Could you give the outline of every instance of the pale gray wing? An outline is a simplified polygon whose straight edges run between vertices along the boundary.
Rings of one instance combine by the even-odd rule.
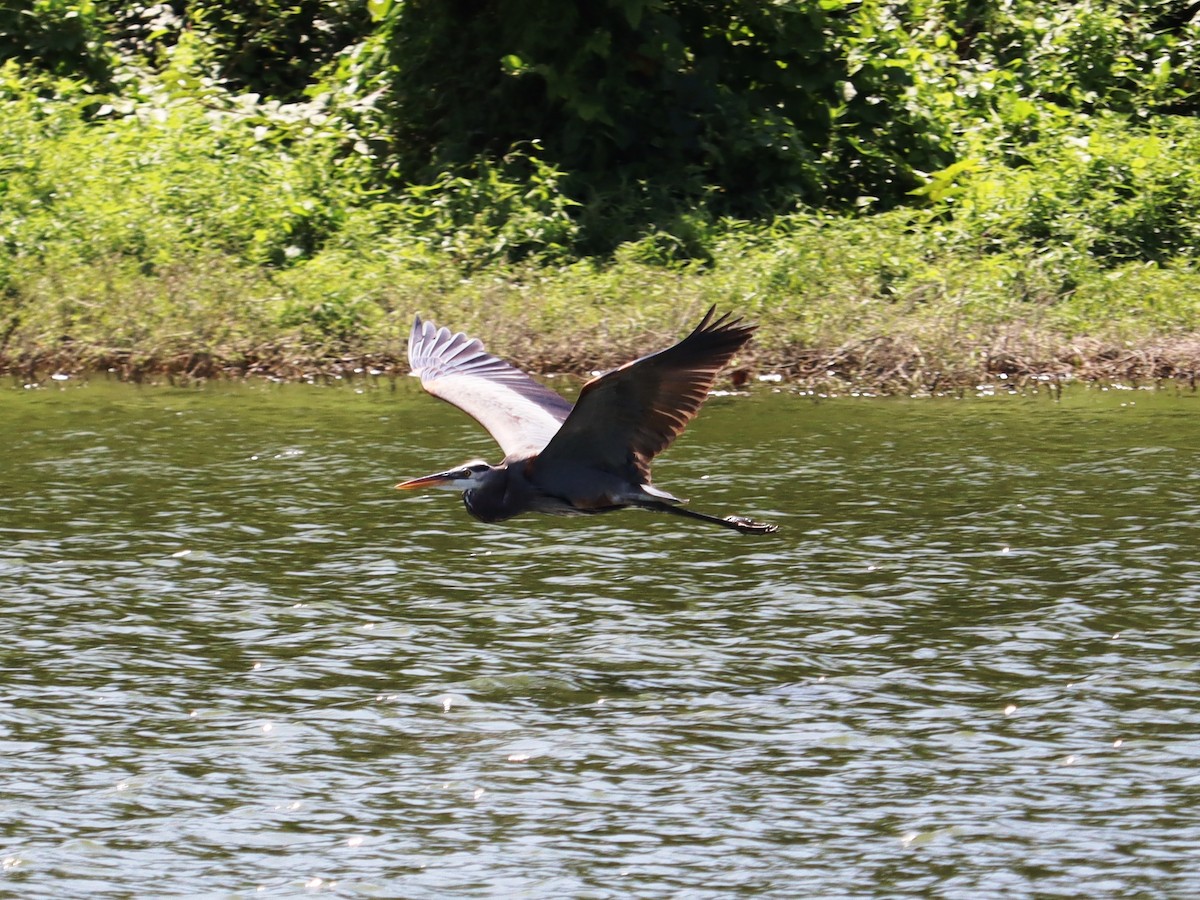
[[[488,354],[479,340],[422,321],[418,315],[414,322],[408,345],[408,355],[412,374],[420,378],[423,388],[431,394],[453,404],[480,422],[499,444],[507,457],[519,457],[539,452],[548,443],[573,408],[570,402],[503,360]]]
[[[584,386],[569,416],[542,452],[538,464],[549,466],[570,462],[649,483],[652,457],[666,449],[697,413],[720,370],[751,337],[756,326],[740,324],[741,319],[729,321],[728,313],[713,321],[714,306],[688,336],[670,348],[636,360],[593,379]]]

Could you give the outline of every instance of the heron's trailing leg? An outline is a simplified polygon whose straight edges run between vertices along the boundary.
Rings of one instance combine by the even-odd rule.
[[[745,534],[765,534],[778,532],[778,525],[756,522],[746,517],[736,516],[720,517],[698,512],[682,506],[665,503],[660,504],[641,504],[643,508],[651,509],[698,520],[712,523],[736,530]]]

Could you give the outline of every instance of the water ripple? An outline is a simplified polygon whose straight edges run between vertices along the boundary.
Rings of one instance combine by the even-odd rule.
[[[633,512],[580,521],[531,519],[493,528],[474,523],[449,496],[399,497],[390,488],[402,476],[492,451],[460,415],[411,391],[293,388],[151,390],[93,385],[66,391],[0,394],[0,426],[12,460],[0,472],[0,579],[8,624],[0,705],[2,879],[23,896],[302,893],[381,896],[688,897],[850,895],[1188,896],[1200,891],[1194,806],[1200,785],[1199,629],[1189,614],[1200,592],[1200,511],[1189,461],[1200,441],[1194,398],[1078,393],[1064,400],[814,402],[785,396],[715,401],[656,471],[660,482],[705,510],[748,513],[785,526],[778,538],[760,540]]]

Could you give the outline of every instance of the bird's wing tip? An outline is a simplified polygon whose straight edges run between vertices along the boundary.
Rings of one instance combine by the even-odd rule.
[[[706,312],[701,320],[693,330],[693,334],[722,332],[734,330],[752,332],[758,328],[756,324],[744,322],[744,318],[740,316],[734,318],[732,311],[726,311],[717,316],[718,304],[713,304]]]

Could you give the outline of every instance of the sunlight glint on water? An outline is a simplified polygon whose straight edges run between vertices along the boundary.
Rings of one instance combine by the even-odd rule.
[[[213,387],[195,391],[92,385],[0,393],[0,586],[6,616],[0,734],[6,777],[0,808],[0,885],[19,895],[302,892],[392,896],[687,897],[885,895],[1189,896],[1200,892],[1200,635],[1193,618],[1200,587],[1200,419],[1193,395],[1078,390],[1064,399],[815,402],[782,394],[717,398],[656,469],[657,481],[703,510],[780,522],[777,538],[757,538],[634,511],[586,520],[520,519],[503,528],[473,522],[450,494],[397,495],[397,480],[495,452],[486,435],[450,407],[388,382],[363,388]]]

